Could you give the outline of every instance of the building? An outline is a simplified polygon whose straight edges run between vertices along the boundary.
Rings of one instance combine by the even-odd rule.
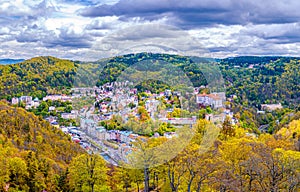
[[[106,129],[105,128],[101,126],[102,127],[96,127],[95,131],[96,131],[95,135],[98,139],[102,140],[106,140],[109,139],[105,136],[107,136],[106,131]]]
[[[169,123],[175,125],[191,125],[195,124],[197,119],[196,116],[191,117],[193,118],[160,118],[159,120],[162,122]]]
[[[172,95],[172,91],[170,90],[165,90],[165,96],[169,97],[170,96]]]
[[[15,97],[13,98],[12,99],[12,105],[17,105],[19,103],[19,99]]]
[[[38,98],[37,97],[33,100],[33,104],[34,108],[38,107],[40,104],[40,102]]]
[[[278,109],[282,109],[283,108],[281,104],[281,103],[277,104],[262,104],[261,106],[262,110],[271,111],[277,110]]]
[[[209,106],[215,109],[220,108],[224,107],[223,106],[223,98],[219,95],[215,93],[216,94],[198,94],[196,98],[196,103],[200,105],[201,106],[205,106],[203,107]]]
[[[167,137],[165,138],[170,139],[174,137],[178,137],[178,134],[175,132],[166,132],[165,134],[164,132],[164,137]]]
[[[21,96],[19,100],[21,102],[25,102],[23,103],[28,104],[32,102],[32,97],[30,96]]]
[[[44,100],[42,101],[44,101],[50,100],[55,101],[59,100],[63,102],[69,101],[70,103],[72,100],[70,96],[62,95],[48,95],[42,99]]]
[[[49,111],[54,111],[56,109],[55,106],[50,106],[49,109]]]
[[[62,113],[61,116],[61,118],[66,119],[75,119],[76,118],[76,114],[72,113]]]
[[[131,138],[129,137],[132,132],[130,131],[121,131],[120,134],[120,141],[123,143],[129,144],[131,142]]]
[[[225,120],[226,116],[227,115],[223,113],[221,114],[216,115],[210,114],[205,115],[205,119],[209,121],[214,122],[223,123]]]
[[[59,122],[53,121],[55,122],[51,122],[51,125],[54,127],[59,128],[60,127],[58,123]]]

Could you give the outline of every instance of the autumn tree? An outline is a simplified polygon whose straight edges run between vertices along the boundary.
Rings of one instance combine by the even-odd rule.
[[[222,129],[220,133],[220,137],[225,140],[226,140],[231,137],[235,136],[235,130],[231,122],[231,118],[228,116],[227,115],[222,125]]]
[[[72,188],[76,191],[87,191],[91,192],[98,191],[108,191],[109,189],[107,186],[106,181],[106,177],[107,169],[105,161],[99,156],[97,155],[83,154],[72,160],[69,170],[70,181],[69,179],[69,181]]]

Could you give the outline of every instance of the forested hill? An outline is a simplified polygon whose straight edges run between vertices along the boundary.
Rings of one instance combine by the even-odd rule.
[[[7,65],[0,65],[0,97],[10,99],[6,97],[13,96],[18,96],[25,95],[29,94],[35,97],[36,96],[40,98],[45,95],[47,91],[50,92],[52,91],[55,92],[62,90],[66,88],[72,87],[72,78],[75,73],[75,66],[74,62],[68,60],[64,60],[53,57],[37,57],[17,64]]]
[[[0,186],[2,189],[2,184],[6,182],[11,183],[11,188],[21,189],[27,192],[29,187],[32,191],[40,191],[44,188],[51,189],[52,186],[57,184],[55,179],[58,179],[60,174],[65,171],[66,168],[73,158],[81,154],[85,153],[79,145],[72,142],[70,138],[60,130],[52,126],[47,122],[31,113],[25,111],[24,109],[11,107],[4,102],[0,102]]]
[[[299,57],[291,57],[273,56],[240,56],[238,57],[231,57],[223,59],[215,59],[219,62],[224,65],[229,64],[227,65],[233,66],[248,67],[251,65],[260,64],[266,64],[274,62],[279,60],[282,62],[290,62],[291,60],[295,60],[300,59]]]
[[[221,71],[226,82],[227,96],[236,95],[238,104],[252,105],[260,109],[260,105],[266,103],[281,103],[287,106],[293,107],[299,105],[300,67],[298,58],[294,57],[279,57],[275,56],[269,57],[260,57],[250,56],[236,57],[224,59],[215,59],[203,58],[197,61],[194,58],[176,55],[145,53],[140,53],[136,54],[131,54],[110,58],[93,63],[77,62],[50,57],[37,57],[17,64],[7,65],[0,65],[0,98],[4,98],[10,100],[12,96],[30,95],[34,97],[42,98],[43,95],[65,92],[76,83],[83,85],[101,85],[107,82],[115,81],[120,74],[128,67],[138,62],[146,60],[162,60],[180,68],[190,79],[194,86],[208,85],[202,73],[204,71],[198,67],[197,62],[201,62],[208,63],[214,61],[218,63]],[[164,89],[167,87],[159,82],[151,81],[153,82],[146,82],[139,87],[152,90],[159,89]],[[77,82],[76,78],[81,80]]]
[[[114,57],[106,61],[105,66],[99,75],[98,85],[101,85],[107,82],[115,81],[122,71],[136,63],[146,60],[151,59],[161,60],[172,64],[182,69],[185,74],[189,77],[194,86],[208,85],[203,75],[203,67],[199,67],[198,62],[205,63],[210,66],[212,61],[219,63],[220,70],[226,83],[226,92],[228,97],[236,94],[238,104],[260,108],[260,105],[266,103],[270,104],[279,103],[293,108],[298,106],[300,101],[300,67],[299,58],[293,57],[284,57],[274,56],[264,57],[248,56],[223,59],[215,59],[203,58],[196,60],[192,57],[188,57],[175,55],[144,53],[140,53]],[[159,87],[157,82],[147,82],[153,87]],[[152,88],[144,84],[142,87],[145,86],[149,89]]]

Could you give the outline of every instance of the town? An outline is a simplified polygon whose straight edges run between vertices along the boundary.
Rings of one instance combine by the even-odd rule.
[[[226,99],[224,92],[208,93],[200,93],[201,88],[194,88],[192,95],[192,101],[196,108],[195,112],[188,111],[181,108],[181,93],[167,89],[163,92],[155,93],[148,91],[140,92],[135,88],[130,88],[130,82],[115,82],[108,83],[100,87],[88,88],[71,88],[71,95],[47,95],[40,100],[29,96],[22,96],[18,98],[12,98],[12,105],[22,105],[25,109],[30,111],[39,110],[46,111],[44,118],[53,126],[59,128],[65,133],[70,135],[73,141],[79,144],[90,153],[95,152],[100,153],[108,161],[113,164],[117,164],[121,160],[126,160],[126,156],[132,152],[132,143],[138,140],[146,141],[150,137],[163,137],[170,139],[178,136],[176,130],[183,126],[187,126],[191,127],[198,121],[200,109],[210,109],[212,112],[204,114],[204,118],[217,124],[221,124],[228,115],[231,119],[233,125],[237,122],[230,109],[226,109],[224,103]],[[145,120],[152,122],[153,126],[147,127],[142,130],[133,128],[135,122],[140,128]]]

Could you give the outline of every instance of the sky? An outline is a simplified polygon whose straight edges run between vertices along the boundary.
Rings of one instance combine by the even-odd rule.
[[[0,0],[0,58],[20,58],[27,59],[38,56],[52,56],[75,60],[90,61],[133,52],[158,52],[220,58],[247,55],[262,55],[300,56],[300,1],[296,0],[175,0],[34,0]]]

